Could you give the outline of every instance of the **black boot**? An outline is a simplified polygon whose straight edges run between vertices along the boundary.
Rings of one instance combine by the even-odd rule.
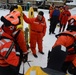
[[[49,32],[49,34],[50,36],[51,32]]]
[[[41,52],[39,51],[40,54],[44,54],[44,52]]]
[[[36,58],[37,58],[39,57],[35,54],[32,55]]]

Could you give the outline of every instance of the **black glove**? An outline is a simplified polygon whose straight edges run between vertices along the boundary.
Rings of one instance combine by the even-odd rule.
[[[72,64],[71,64],[68,69],[68,72],[71,74],[76,75],[76,67]]]
[[[23,61],[24,63],[27,62],[28,58],[28,52],[27,54],[23,54]]]

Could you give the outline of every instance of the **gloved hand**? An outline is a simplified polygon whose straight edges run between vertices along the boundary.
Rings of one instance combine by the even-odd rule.
[[[71,64],[68,69],[67,72],[71,75],[76,75],[76,67],[72,64]]]
[[[28,58],[28,53],[25,54],[24,52],[23,57],[23,61],[24,63],[27,62]]]

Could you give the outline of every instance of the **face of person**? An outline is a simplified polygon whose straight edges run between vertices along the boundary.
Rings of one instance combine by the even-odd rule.
[[[65,8],[65,10],[68,10],[68,8]]]
[[[59,10],[57,7],[54,9]]]
[[[39,15],[38,13],[38,20],[42,21],[40,20],[42,20],[42,15]]]

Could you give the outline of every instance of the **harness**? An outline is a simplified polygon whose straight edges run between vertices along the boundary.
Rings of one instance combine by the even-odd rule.
[[[0,55],[3,59],[7,59],[11,52],[13,48],[17,43],[16,44],[16,40],[14,40],[11,45],[6,54],[4,57]],[[20,31],[20,30],[14,33],[16,35],[12,38],[16,39]],[[3,39],[9,39],[12,40],[9,38],[4,36],[0,36],[0,40]]]
[[[73,44],[72,44],[69,46],[65,48],[69,49],[74,48],[74,51],[68,51],[68,54],[76,54],[76,37],[75,39],[76,34],[73,35],[68,33],[62,33],[55,35],[57,39],[59,36],[68,36],[73,38],[74,40]]]

